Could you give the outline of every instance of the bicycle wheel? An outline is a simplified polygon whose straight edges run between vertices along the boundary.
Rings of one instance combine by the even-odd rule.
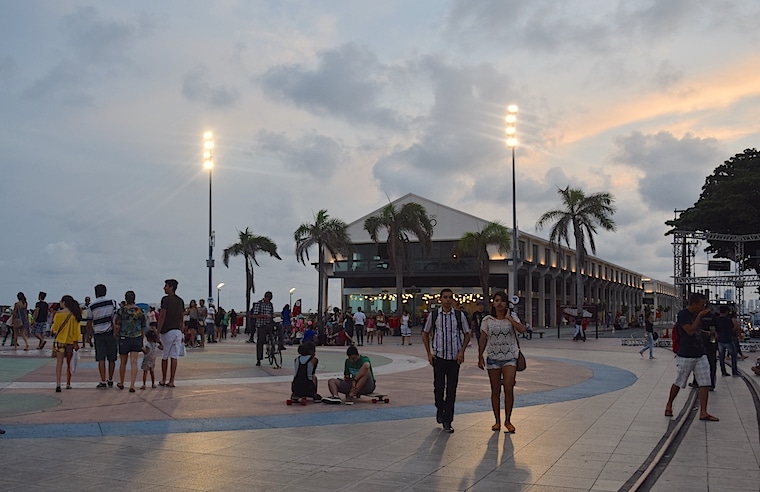
[[[281,368],[282,366],[282,353],[276,341],[272,344],[273,352],[273,358],[274,364],[276,368]]]
[[[268,338],[267,341],[268,342],[266,348],[267,354],[267,358],[270,365],[275,365],[275,358],[273,349],[273,345],[270,338]]]

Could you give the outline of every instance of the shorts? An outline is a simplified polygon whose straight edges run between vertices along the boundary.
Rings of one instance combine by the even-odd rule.
[[[53,352],[57,354],[59,352],[64,354],[66,358],[70,358],[73,354],[74,348],[74,344],[66,344],[58,342],[54,342],[53,347]]]
[[[127,355],[134,352],[142,352],[143,344],[142,337],[120,337],[118,345],[118,351],[119,355]]]
[[[502,360],[498,359],[493,359],[487,356],[486,361],[486,369],[500,369],[505,366],[515,366],[516,368],[517,363],[517,359],[506,359]]]
[[[162,345],[163,345],[162,360],[168,360],[169,358],[176,359],[179,357],[180,347],[183,342],[183,333],[177,328],[176,328],[160,334]]]
[[[95,356],[95,360],[99,362],[107,360],[113,362],[115,362],[117,358],[117,341],[112,332],[110,331],[105,333],[94,334]]]
[[[710,366],[706,355],[696,358],[690,358],[677,356],[676,361],[677,369],[674,384],[681,388],[685,388],[688,382],[689,377],[693,371],[698,386],[703,387],[711,386],[711,381]]]
[[[199,324],[197,319],[191,319],[193,318],[189,319],[187,323],[187,327],[190,329],[198,329]]]
[[[43,335],[46,333],[47,329],[47,323],[45,322],[38,322],[33,325],[32,324],[31,334],[34,335]]]
[[[401,336],[406,337],[412,336],[411,335],[411,329],[410,327],[406,325],[402,325],[401,328]]]
[[[352,385],[352,380],[339,379],[338,390],[339,393],[347,394],[351,391]],[[375,388],[375,380],[368,380],[360,390],[359,389],[358,395],[365,395],[374,392]]]

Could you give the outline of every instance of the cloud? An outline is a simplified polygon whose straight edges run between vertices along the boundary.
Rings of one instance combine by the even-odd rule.
[[[683,70],[677,67],[670,60],[662,60],[652,78],[652,83],[654,87],[661,91],[667,91],[675,85],[681,82],[684,76]]]
[[[129,21],[114,18],[104,19],[95,7],[81,7],[62,18],[62,27],[68,42],[64,47],[66,55],[43,75],[32,82],[30,86],[22,92],[26,99],[53,99],[68,104],[83,106],[91,105],[94,99],[89,91],[104,78],[110,78],[121,72],[123,68],[135,64],[129,55],[137,42],[152,35],[156,28],[155,22],[145,14]]]
[[[65,61],[53,67],[48,73],[34,81],[31,85],[23,91],[23,97],[29,100],[52,99],[68,105],[77,106],[90,106],[94,105],[94,97],[88,92],[93,85],[92,73],[77,62]]]
[[[402,124],[401,117],[395,110],[382,106],[381,101],[388,88],[389,83],[386,77],[389,67],[382,65],[374,54],[364,47],[349,43],[334,49],[320,52],[315,69],[309,68],[302,64],[283,65],[270,68],[264,74],[261,80],[265,92],[271,96],[290,101],[297,106],[320,115],[330,115],[353,123],[378,125],[384,127],[398,128]]]
[[[308,134],[296,140],[290,138],[283,133],[274,133],[262,130],[257,137],[257,146],[263,151],[271,154],[293,171],[305,172],[316,178],[323,179],[331,178],[338,171],[349,164],[350,158],[347,150],[341,142],[324,135],[313,133]]]
[[[223,85],[217,86],[213,86],[208,82],[209,70],[204,67],[200,67],[188,73],[183,77],[182,92],[184,97],[193,102],[197,102],[220,108],[224,108],[234,106],[240,101],[241,97],[239,91],[234,87],[228,87]]]
[[[535,0],[531,2],[516,0],[485,0],[474,2],[467,0],[455,0],[446,18],[444,32],[445,38],[455,40],[468,48],[476,48],[486,41],[492,44],[521,48],[543,53],[566,53],[576,49],[592,53],[616,54],[621,49],[628,51],[630,46],[638,44],[650,46],[673,37],[689,29],[699,33],[709,32],[711,28],[724,25],[734,18],[746,26],[749,18],[757,18],[757,7],[739,5],[730,0],[698,3],[688,0],[651,0],[647,2],[558,2],[550,0]]]
[[[662,131],[655,134],[644,134],[640,132],[633,132],[627,136],[618,137],[613,141],[615,148],[611,157],[613,162],[630,166],[644,173],[639,182],[639,194],[651,209],[665,211],[685,208],[692,205],[698,198],[700,189],[705,177],[712,169],[723,161],[724,151],[717,140],[712,138],[699,138],[687,133],[680,140],[668,132]]]
[[[112,18],[103,18],[95,7],[88,6],[79,8],[63,18],[63,26],[73,52],[74,58],[85,64],[104,65],[118,65],[126,63],[131,63],[129,54],[137,41],[150,37],[156,32],[157,25],[154,19],[147,15],[142,14],[133,19],[127,20]]]

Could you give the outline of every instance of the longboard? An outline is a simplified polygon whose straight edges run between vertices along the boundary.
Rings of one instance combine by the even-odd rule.
[[[286,400],[286,405],[291,406],[291,405],[300,403],[303,406],[308,405],[306,404],[310,401],[314,401],[312,397],[290,397],[292,398]]]
[[[379,402],[384,403],[388,403],[390,402],[389,395],[375,392],[377,393],[366,394],[368,395],[361,395],[371,398],[371,402],[373,403],[377,403]]]

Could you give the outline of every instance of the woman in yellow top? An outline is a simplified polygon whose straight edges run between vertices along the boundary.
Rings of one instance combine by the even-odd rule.
[[[61,379],[64,356],[67,363],[67,383],[66,388],[71,390],[71,375],[70,364],[74,350],[79,350],[78,341],[80,334],[79,324],[82,317],[81,310],[78,303],[69,295],[64,295],[61,300],[60,305],[60,309],[54,316],[51,330],[55,338],[53,348],[53,352],[56,358],[56,392],[61,392]]]

